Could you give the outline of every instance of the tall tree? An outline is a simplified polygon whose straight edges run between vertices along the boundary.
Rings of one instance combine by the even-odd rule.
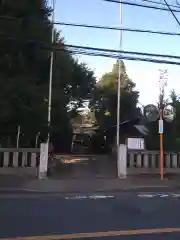
[[[49,57],[48,51],[41,51],[45,43],[50,43],[50,36],[51,30],[48,21],[49,10],[46,6],[42,6],[42,1],[20,1],[16,4],[11,0],[7,1],[1,1],[0,10],[1,19],[0,32],[1,30],[0,43],[0,52],[2,57],[0,63],[0,84],[1,86],[0,101],[2,113],[0,118],[1,124],[1,129],[3,129],[5,135],[9,135],[14,138],[15,138],[17,127],[19,124],[26,135],[35,135],[35,132],[39,131],[45,122],[45,116],[44,112],[46,108],[44,100],[46,91]]]
[[[91,105],[95,110],[97,121],[99,125],[105,128],[109,125],[116,125],[117,107],[117,87],[118,65],[118,61],[113,66],[112,71],[103,75],[100,81],[98,82],[94,91],[94,96]],[[139,96],[138,92],[134,90],[135,85],[129,77],[126,71],[125,65],[123,61],[121,63],[121,108],[120,106],[121,121],[128,120],[136,116],[139,112],[136,106],[138,101],[138,96]]]
[[[107,144],[105,148],[108,152],[109,145],[110,147],[114,141],[116,134],[115,127],[117,124],[117,87],[118,65],[118,61],[113,66],[112,71],[103,75],[101,79],[96,85],[96,87],[93,92],[93,97],[90,103],[91,108],[94,109],[96,118],[98,123],[96,124],[100,126],[99,133],[99,140],[95,143],[96,147],[99,142],[100,145]],[[135,118],[140,115],[140,110],[136,107],[138,100],[138,96],[139,96],[138,92],[134,90],[135,85],[132,81],[128,76],[125,66],[124,62],[121,62],[121,87],[120,110],[120,117],[121,121],[131,120]],[[104,130],[107,134],[105,139],[104,136]]]
[[[51,36],[52,26],[49,17],[51,11],[47,6],[46,1],[40,0],[23,0],[19,1],[15,4],[13,0],[1,0],[0,5],[0,52],[1,56],[0,65],[0,105],[1,109],[0,120],[0,138],[11,136],[12,141],[15,142],[17,127],[21,125],[21,129],[24,134],[24,139],[23,143],[31,144],[31,140],[35,140],[35,135],[39,132],[47,134],[47,111],[49,79],[50,53],[52,48],[51,41]],[[63,136],[69,131],[69,137],[71,132],[70,125],[70,115],[69,106],[73,106],[74,112],[84,99],[89,99],[95,80],[94,74],[83,64],[78,63],[67,50],[64,45],[63,40],[57,31],[55,33],[55,42],[53,46],[54,55],[53,74],[52,105],[52,119],[51,132],[55,135],[59,134]]]

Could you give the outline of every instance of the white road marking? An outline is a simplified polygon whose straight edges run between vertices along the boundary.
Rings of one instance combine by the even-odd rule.
[[[91,199],[101,199],[110,198],[114,198],[114,196],[110,196],[100,195],[93,195],[88,197]]]
[[[100,195],[91,195],[89,196],[79,196],[65,197],[66,200],[73,200],[88,199],[103,199],[110,198],[114,198],[115,196]]]
[[[138,197],[145,198],[151,198],[157,196],[154,194],[139,194]]]
[[[169,197],[169,195],[167,194],[160,194],[159,197],[162,198]]]
[[[180,193],[140,193],[142,194],[138,194],[137,197],[144,198],[156,198],[154,197],[159,198],[157,197],[162,198],[180,198]]]
[[[84,196],[74,196],[70,197],[66,197],[64,198],[68,200],[69,199],[73,200],[82,199],[86,199],[88,197]]]

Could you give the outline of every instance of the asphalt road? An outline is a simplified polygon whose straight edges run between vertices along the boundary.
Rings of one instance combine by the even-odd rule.
[[[0,238],[9,238],[31,236],[39,236],[60,235],[65,234],[67,239],[74,237],[79,238],[75,233],[91,233],[88,238],[84,235],[81,239],[112,239],[155,240],[180,239],[180,193],[176,193],[138,192],[122,192],[114,195],[105,193],[110,197],[106,198],[102,197],[98,199],[94,196],[89,195],[80,197],[76,195],[63,197],[62,196],[26,195],[16,196],[0,195]],[[177,233],[159,233],[149,234],[156,229],[161,232],[166,231],[171,231],[176,228]],[[134,229],[138,230],[137,232],[131,231]],[[121,231],[125,231],[123,236]],[[113,233],[109,233],[109,231],[114,231]],[[169,230],[166,228],[174,228]],[[58,237],[55,239],[63,239]],[[73,234],[70,236],[66,234]],[[114,236],[109,236],[111,234]]]

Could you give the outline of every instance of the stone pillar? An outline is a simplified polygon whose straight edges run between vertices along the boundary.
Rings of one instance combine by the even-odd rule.
[[[38,178],[41,179],[45,179],[47,176],[48,160],[48,144],[46,143],[41,143],[40,148],[40,158],[39,171]]]
[[[120,147],[119,145],[117,156],[118,154],[117,162],[117,166],[118,178],[126,178],[127,176],[127,146],[124,144],[120,144]]]

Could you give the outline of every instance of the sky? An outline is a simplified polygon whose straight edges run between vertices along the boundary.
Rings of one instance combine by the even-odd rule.
[[[106,2],[102,0],[56,0],[55,11],[55,21],[97,25],[103,25],[115,27],[119,27],[120,21],[120,8],[119,4]],[[168,83],[165,91],[168,98],[171,89],[174,89],[180,95],[180,66],[169,65],[134,61],[125,61],[127,72],[129,76],[136,84],[136,88],[140,93],[139,102],[144,105],[150,104],[154,104],[157,102],[159,91],[159,69],[168,70]],[[166,12],[161,10],[149,9],[125,5],[123,5],[123,15],[123,27],[130,28],[136,28],[156,30],[175,32],[180,33],[180,27],[176,22],[170,12]],[[127,32],[123,31],[122,50],[127,51],[133,51],[164,54],[180,55],[180,49],[179,44],[180,40],[180,36],[170,36],[141,33]],[[65,39],[66,44],[78,45],[101,48],[119,49],[119,31],[103,30],[98,29],[80,28],[56,25],[56,28],[61,31],[62,35]],[[98,79],[106,72],[111,71],[113,63],[117,60],[102,57],[80,56],[80,61],[84,62],[93,70]],[[130,0],[128,1],[147,4],[141,0]],[[176,0],[167,0],[169,4],[176,4]],[[176,16],[180,19],[180,14],[176,12]],[[49,0],[49,4],[51,4],[53,0]],[[163,3],[163,0],[158,0]]]

